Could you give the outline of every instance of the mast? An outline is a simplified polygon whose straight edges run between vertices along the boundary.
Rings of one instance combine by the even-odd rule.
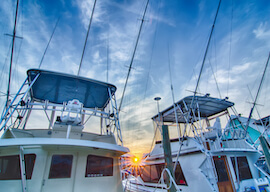
[[[8,108],[8,107],[10,92],[11,76],[12,72],[13,56],[14,49],[15,43],[16,32],[17,18],[18,12],[19,0],[17,0],[16,10],[15,17],[14,27],[13,31],[12,40],[12,45],[11,56],[10,61],[9,76],[8,82],[7,95],[6,104],[6,108]]]
[[[144,12],[143,17],[141,21],[141,25],[140,26],[139,31],[136,42],[134,50],[132,56],[131,61],[129,67],[128,73],[126,79],[126,80],[123,91],[119,107],[119,113],[121,110],[121,108],[125,92],[128,80],[131,70],[133,62],[137,47],[141,32],[143,24],[145,20],[144,20],[147,9],[149,2],[149,0],[147,0],[146,6]]]
[[[246,125],[245,130],[245,134],[247,133],[247,129],[249,125],[251,117],[252,117],[252,114],[256,104],[260,90],[263,82],[267,67],[268,67],[269,60],[270,56],[270,51],[268,57],[268,58],[266,63],[262,78],[261,79],[260,83],[255,99],[252,107],[250,111],[250,112]]]

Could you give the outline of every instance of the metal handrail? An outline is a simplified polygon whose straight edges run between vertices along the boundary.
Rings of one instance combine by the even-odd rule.
[[[164,168],[161,174],[161,176],[157,185],[156,186],[154,191],[156,191],[158,186],[158,184],[162,184],[162,186],[167,186],[165,187],[161,187],[164,189],[168,190],[172,187],[172,183],[173,184],[177,192],[181,192],[180,191],[177,184],[176,183],[172,175],[171,174],[170,170],[168,168]],[[167,173],[168,174],[170,183],[168,187],[165,183],[165,180],[163,176],[166,171]]]

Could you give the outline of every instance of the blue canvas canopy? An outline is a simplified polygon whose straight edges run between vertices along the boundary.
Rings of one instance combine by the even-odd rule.
[[[195,114],[198,118],[198,113],[197,104],[199,107],[200,117],[204,118],[209,117],[224,111],[228,108],[233,106],[235,104],[231,102],[224,99],[213,98],[208,96],[195,96],[194,99],[193,104],[193,108],[197,110],[193,112],[195,113]],[[193,96],[189,96],[184,98],[176,103],[176,111],[179,123],[186,123],[186,121],[183,115],[182,116],[182,112],[185,113],[189,111],[192,103]],[[160,117],[162,118],[163,122],[176,122],[174,109],[173,105],[168,108],[160,112]],[[156,119],[159,117],[159,113],[152,118],[152,119]]]
[[[34,80],[37,75],[39,75],[38,79],[34,83],[30,91],[31,93],[31,97],[36,101],[42,102],[46,100],[52,103],[63,104],[63,102],[67,102],[74,99],[77,99],[84,104],[84,107],[89,108],[104,108],[108,103],[110,99],[108,89],[110,89],[112,96],[115,94],[116,88],[115,86],[110,84],[83,77],[55,72],[37,69],[31,69],[27,71],[28,79],[30,83]]]

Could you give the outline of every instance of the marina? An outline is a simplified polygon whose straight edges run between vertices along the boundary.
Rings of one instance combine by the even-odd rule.
[[[269,71],[267,67],[270,59],[268,12],[270,5],[267,1],[255,2],[249,0],[242,2],[216,0],[210,3],[205,1],[153,1],[149,0],[129,1],[85,0],[34,2],[27,0],[7,1],[0,2],[0,14],[3,19],[0,23],[3,34],[0,38],[1,67],[0,108],[2,110],[0,122],[0,190],[15,192],[78,191],[147,192],[194,192],[198,191],[221,192],[270,192],[269,97]],[[263,72],[263,67],[267,53],[268,57]]]

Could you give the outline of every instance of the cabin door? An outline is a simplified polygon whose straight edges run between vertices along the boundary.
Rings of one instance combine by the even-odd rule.
[[[74,187],[75,179],[76,158],[77,158],[75,154],[70,153],[66,154],[56,153],[49,153],[47,159],[43,180],[42,188],[41,192],[50,192],[54,191],[61,192],[72,192]]]
[[[232,180],[229,167],[228,166],[227,159],[226,161],[226,156],[214,156],[213,158],[217,174],[218,178],[218,180],[217,184],[219,189],[219,192],[235,192],[234,187],[232,183]]]

